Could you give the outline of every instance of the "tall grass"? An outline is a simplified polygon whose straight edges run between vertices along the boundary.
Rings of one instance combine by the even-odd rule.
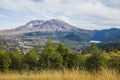
[[[97,72],[91,73],[86,71],[74,70],[61,70],[55,71],[57,70],[51,71],[53,70],[46,70],[48,71],[33,72],[14,72],[0,73],[0,80],[120,80],[120,74],[119,74],[113,70],[105,70],[95,73]]]

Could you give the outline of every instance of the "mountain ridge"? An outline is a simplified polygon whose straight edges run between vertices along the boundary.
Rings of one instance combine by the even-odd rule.
[[[30,32],[34,32],[38,31],[43,32],[48,32],[63,31],[63,32],[70,31],[74,31],[75,30],[76,31],[80,28],[78,28],[63,21],[58,19],[52,19],[50,20],[45,21],[43,20],[35,20],[31,21],[24,25],[13,29],[5,30],[0,31],[0,35],[15,35],[22,34]]]
[[[109,29],[97,30],[87,30],[79,28],[75,26],[69,24],[61,20],[57,19],[52,19],[50,20],[33,20],[29,22],[24,25],[13,29],[5,30],[0,31],[0,36],[19,36],[17,35],[26,36],[48,36],[46,37],[52,36],[57,37],[68,40],[79,41],[77,42],[82,41],[88,41],[92,40],[103,41],[119,41],[120,43],[120,38],[119,33],[120,35],[120,29],[114,28]]]

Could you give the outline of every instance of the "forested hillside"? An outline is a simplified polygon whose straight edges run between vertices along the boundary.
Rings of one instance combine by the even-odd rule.
[[[8,51],[0,50],[0,71],[6,71],[4,72],[11,70],[16,71],[20,71],[33,70],[31,71],[38,70],[56,70],[60,70],[65,68],[70,69],[76,68],[80,69],[84,69],[88,71],[97,71],[108,68],[110,69],[114,69],[119,72],[120,72],[120,52],[119,50],[115,51],[106,52],[101,50],[96,47],[96,44],[91,44],[91,47],[89,52],[84,50],[80,53],[77,53],[72,51],[67,47],[63,44],[62,43],[58,44],[54,44],[52,41],[48,41],[47,43],[46,41],[46,45],[42,51],[42,53],[38,53],[38,49],[36,48],[34,48],[28,52],[29,53],[23,54],[23,53],[16,50],[17,51]]]

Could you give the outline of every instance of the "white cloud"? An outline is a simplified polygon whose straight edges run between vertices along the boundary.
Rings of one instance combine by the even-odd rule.
[[[69,22],[69,17],[61,16],[59,16],[58,19],[60,19],[69,23],[70,21]]]
[[[58,18],[63,20],[67,22],[72,24],[76,24],[77,26],[82,27],[89,29],[101,29],[107,27],[105,28],[116,27],[120,27],[120,8],[115,8],[105,5],[109,3],[112,5],[113,4],[119,4],[120,2],[120,0],[112,0],[106,1],[102,0],[54,0],[55,1],[49,0],[45,0],[41,2],[33,2],[33,0],[0,0],[0,8],[6,9],[22,15],[24,16],[28,15],[30,19],[40,19],[38,18],[47,19]],[[26,13],[30,13],[26,11],[30,11],[33,15],[28,14]],[[36,15],[40,15],[40,17],[33,16]],[[103,1],[105,2],[103,3],[102,1]],[[113,26],[110,25],[114,24],[113,25]]]
[[[8,17],[6,15],[0,14],[0,18]]]
[[[14,23],[9,22],[11,23],[8,22],[6,26],[6,23],[0,23],[0,30],[7,29],[15,28],[16,27],[20,27],[18,26],[23,25],[23,23],[16,23],[12,22]]]
[[[120,4],[120,0],[109,0],[110,3],[116,4]]]

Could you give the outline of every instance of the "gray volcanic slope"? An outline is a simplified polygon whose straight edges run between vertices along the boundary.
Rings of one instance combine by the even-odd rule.
[[[57,32],[55,31],[61,32],[59,31],[63,32],[70,31],[76,31],[80,29],[63,21],[58,19],[53,19],[51,20],[46,20],[48,21],[40,20],[35,20],[31,21],[24,25],[13,29],[5,30],[0,31],[0,35],[18,35],[30,32],[38,32],[36,31],[43,32]]]

